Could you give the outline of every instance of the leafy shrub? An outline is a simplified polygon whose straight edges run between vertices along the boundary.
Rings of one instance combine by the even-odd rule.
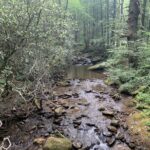
[[[130,94],[134,91],[134,85],[133,84],[129,82],[130,83],[126,83],[121,85],[120,86],[119,90],[121,93]]]
[[[142,102],[147,104],[150,105],[150,93],[145,93],[139,92],[137,96],[136,97],[139,102]]]

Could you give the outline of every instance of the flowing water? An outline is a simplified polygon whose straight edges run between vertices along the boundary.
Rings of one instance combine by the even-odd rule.
[[[10,127],[8,134],[11,138],[12,146],[11,150],[37,150],[39,147],[33,144],[34,139],[38,137],[46,137],[50,136],[54,132],[58,131],[62,133],[67,137],[72,140],[77,150],[81,147],[86,150],[127,150],[140,148],[139,145],[136,145],[131,138],[128,132],[128,128],[126,124],[126,117],[130,114],[126,112],[130,112],[124,103],[128,98],[120,96],[119,99],[114,98],[114,95],[118,93],[116,90],[106,85],[104,82],[106,75],[105,73],[88,71],[86,66],[73,66],[68,69],[68,73],[66,76],[65,84],[59,84],[54,90],[55,99],[50,101],[50,99],[43,101],[43,111],[38,114],[33,115],[29,117],[23,121],[16,123]],[[110,129],[110,124],[115,120],[117,120],[117,124],[111,126],[112,129]],[[140,150],[145,150],[143,148]]]
[[[107,144],[107,140],[111,146],[116,142],[118,144],[122,144],[125,148],[127,147],[125,143],[120,141],[116,141],[115,138],[116,135],[109,132],[107,128],[110,124],[113,119],[120,119],[122,111],[124,107],[121,101],[116,101],[111,97],[112,89],[106,85],[105,86],[104,80],[106,76],[105,74],[98,72],[87,71],[87,66],[74,66],[69,69],[67,76],[67,80],[68,78],[72,86],[66,87],[59,87],[56,91],[57,95],[66,94],[71,96],[66,100],[58,98],[59,101],[64,101],[61,103],[69,103],[69,106],[74,106],[67,110],[67,114],[65,118],[61,123],[64,133],[74,141],[77,143],[80,142],[83,146],[83,148],[91,150],[107,150],[111,149]],[[106,111],[110,111],[114,113],[115,117],[111,117],[103,115],[101,110],[100,112],[99,110],[100,107],[104,107]],[[124,135],[128,140],[128,134],[125,133],[123,128],[119,127],[117,132]],[[75,98],[74,95],[78,95]],[[115,146],[112,147],[115,149]],[[111,142],[108,141],[113,141]]]

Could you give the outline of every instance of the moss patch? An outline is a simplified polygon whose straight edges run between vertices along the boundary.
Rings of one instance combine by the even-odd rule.
[[[147,144],[145,145],[150,146],[150,136],[149,127],[147,126],[146,125],[147,122],[150,122],[150,118],[146,116],[141,112],[135,112],[134,114],[130,115],[127,121],[129,128],[129,129],[133,135],[138,136],[136,135],[140,136],[140,139],[142,139],[142,143]]]

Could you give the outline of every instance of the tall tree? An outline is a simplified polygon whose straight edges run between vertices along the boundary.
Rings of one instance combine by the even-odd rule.
[[[135,40],[137,36],[138,24],[138,19],[140,12],[140,4],[139,0],[130,0],[129,9],[128,25],[128,38],[127,36],[128,41],[130,41]]]

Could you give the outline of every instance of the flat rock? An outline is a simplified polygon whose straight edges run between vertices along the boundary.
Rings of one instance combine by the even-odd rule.
[[[113,117],[114,116],[114,112],[110,111],[103,111],[102,114],[106,116],[110,116]]]
[[[51,137],[49,137],[46,141],[46,143],[44,145],[43,150],[72,150],[72,144],[70,140],[66,138]]]

